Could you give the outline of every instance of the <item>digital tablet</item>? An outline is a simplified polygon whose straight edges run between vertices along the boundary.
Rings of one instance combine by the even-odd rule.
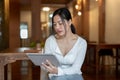
[[[47,54],[33,53],[26,53],[26,54],[31,61],[32,61],[34,65],[38,66],[42,66],[40,65],[45,62],[47,60],[49,60],[52,64],[56,66],[56,67],[60,65],[59,62],[55,56],[51,54]]]

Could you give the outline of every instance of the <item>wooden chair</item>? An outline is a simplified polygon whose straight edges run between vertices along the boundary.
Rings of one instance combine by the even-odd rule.
[[[40,68],[40,67],[41,66],[36,66],[33,64],[32,66],[33,70],[33,74],[34,72],[33,77],[36,77],[37,77],[37,78],[38,80],[38,77],[39,75],[40,78],[40,80],[48,80],[48,72],[47,72],[44,70]],[[24,50],[25,53],[40,53],[41,55],[42,51],[43,50],[32,49],[30,50]],[[35,74],[37,69],[38,72],[40,71],[40,73],[38,73],[37,72],[38,76]],[[39,68],[41,69],[39,70]]]
[[[112,66],[114,62],[114,59],[113,49],[100,49],[99,52],[99,63],[100,69],[101,71],[102,67],[105,67],[105,63],[106,61],[105,60],[107,59],[109,65],[111,65],[110,62],[111,64],[111,59],[109,58],[112,58],[113,59],[112,62]]]
[[[41,80],[41,76],[39,75],[43,74],[40,72],[42,72],[40,66],[36,66],[32,63],[31,62],[32,72],[32,79],[35,80],[33,79],[40,80]],[[42,50],[32,49],[28,49],[30,50],[24,50],[24,53],[40,53],[41,55]]]
[[[115,50],[119,53],[118,55],[117,53],[115,59],[116,57],[116,71],[117,73],[120,72],[119,69],[120,65],[120,49]]]

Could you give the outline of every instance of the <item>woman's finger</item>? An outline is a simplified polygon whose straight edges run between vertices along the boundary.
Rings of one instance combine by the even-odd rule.
[[[47,64],[52,68],[54,67],[50,61],[48,60],[46,60]]]
[[[47,65],[49,64],[42,63],[42,64],[48,72],[51,72],[52,70],[51,66]]]

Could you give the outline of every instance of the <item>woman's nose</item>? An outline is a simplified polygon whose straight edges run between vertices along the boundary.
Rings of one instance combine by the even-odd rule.
[[[60,28],[60,26],[57,22],[56,27],[56,29]]]

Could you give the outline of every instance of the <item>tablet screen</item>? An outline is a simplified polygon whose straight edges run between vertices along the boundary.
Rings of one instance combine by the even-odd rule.
[[[33,53],[26,53],[28,57],[34,64],[34,65],[38,66],[42,66],[40,65],[45,62],[47,60],[49,60],[52,64],[56,66],[56,67],[60,65],[59,62],[55,56],[51,54],[47,54]]]

